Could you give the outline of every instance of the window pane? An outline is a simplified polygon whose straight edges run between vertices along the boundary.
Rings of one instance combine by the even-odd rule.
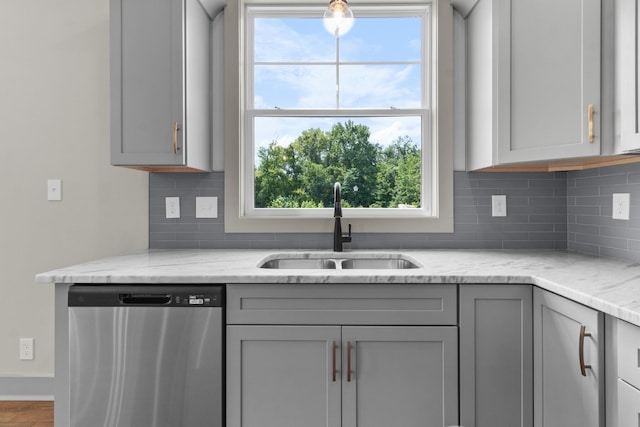
[[[321,18],[256,18],[255,23],[255,45],[254,62],[318,62],[335,61],[335,39],[324,28]]]
[[[421,68],[417,65],[348,65],[340,67],[340,108],[422,108],[421,81]]]
[[[421,61],[421,17],[404,17],[402,18],[356,18],[353,27],[350,32],[340,38],[341,45],[340,49],[341,61],[354,62],[380,62],[403,61]]]
[[[421,135],[422,122],[419,116],[406,117],[327,118],[257,117],[254,122],[255,136],[255,208],[318,208],[331,206],[333,202],[333,184],[337,181],[343,185],[344,207],[421,207],[421,172],[422,168]]]
[[[293,66],[289,65],[260,65],[254,67],[255,76],[254,101],[254,108],[335,108],[336,102],[335,84],[336,74],[335,67],[322,65]]]

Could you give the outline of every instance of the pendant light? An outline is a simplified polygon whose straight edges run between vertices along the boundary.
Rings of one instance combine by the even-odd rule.
[[[324,13],[323,23],[328,32],[337,37],[339,37],[345,34],[352,28],[354,20],[353,13],[349,7],[346,0],[331,0],[327,8]]]

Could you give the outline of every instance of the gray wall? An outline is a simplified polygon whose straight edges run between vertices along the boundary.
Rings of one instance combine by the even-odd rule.
[[[555,249],[566,249],[567,235],[566,173],[475,173],[455,172],[455,233],[377,234],[358,234],[355,229],[353,242],[344,247],[357,249],[481,248],[494,249],[534,248]],[[332,245],[332,229],[325,233],[293,234],[289,233],[235,234],[224,233],[224,220],[223,173],[199,174],[169,174],[155,173],[150,175],[150,226],[149,242],[150,248],[189,248],[330,249]],[[195,219],[195,196],[215,196],[219,198],[219,219]],[[491,218],[491,194],[507,194],[508,216],[503,218]],[[179,196],[181,200],[181,219],[166,219],[164,197]]]
[[[567,181],[568,196],[567,201],[568,248],[573,251],[587,253],[605,257],[636,261],[640,261],[640,163],[602,168],[569,173]],[[631,204],[629,221],[612,219],[612,193],[630,193]]]

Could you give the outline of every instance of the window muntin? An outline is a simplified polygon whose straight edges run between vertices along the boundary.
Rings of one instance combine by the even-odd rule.
[[[243,215],[248,216],[327,216],[326,209],[266,208],[256,195],[258,181],[265,176],[258,176],[262,154],[272,143],[286,148],[305,131],[316,128],[328,134],[337,123],[363,125],[370,130],[372,144],[387,147],[396,141],[409,139],[420,148],[421,158],[418,178],[421,183],[421,204],[410,210],[379,208],[359,209],[354,215],[366,217],[387,216],[430,216],[432,211],[433,187],[432,150],[430,136],[429,84],[430,80],[429,49],[429,5],[397,6],[389,7],[354,8],[358,21],[350,33],[337,40],[325,32],[320,16],[322,8],[291,6],[282,7],[251,5],[246,6],[246,67],[243,165],[244,189]],[[341,178],[347,197],[351,188],[360,188],[353,173],[347,173],[352,182],[345,182],[345,173]],[[326,193],[333,194],[331,182]]]

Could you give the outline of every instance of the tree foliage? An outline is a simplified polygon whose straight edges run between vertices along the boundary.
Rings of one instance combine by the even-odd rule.
[[[421,149],[407,136],[398,138],[386,148],[370,141],[370,129],[366,126],[348,121],[335,124],[328,133],[316,128],[306,130],[287,147],[280,146],[276,141],[258,150],[259,164],[255,172],[255,206],[259,208],[299,208],[328,207],[333,205],[333,183],[340,182],[342,186],[343,207],[397,207],[403,205],[420,206],[421,196]]]

